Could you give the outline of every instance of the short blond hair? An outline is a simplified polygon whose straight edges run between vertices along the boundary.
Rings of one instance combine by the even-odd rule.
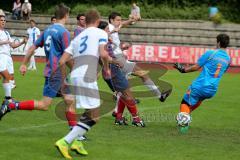
[[[86,23],[87,25],[92,24],[93,24],[98,20],[100,20],[100,14],[96,9],[92,9],[88,11],[87,11],[85,15],[86,19]]]

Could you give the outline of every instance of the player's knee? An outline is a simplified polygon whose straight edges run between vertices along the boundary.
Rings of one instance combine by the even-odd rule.
[[[68,106],[71,106],[74,102],[74,98],[70,96],[65,96],[67,97],[64,97],[65,104]]]
[[[148,74],[143,74],[141,77],[143,81],[147,81],[149,78]]]
[[[51,103],[50,103],[43,101],[39,101],[37,107],[38,110],[47,111]]]

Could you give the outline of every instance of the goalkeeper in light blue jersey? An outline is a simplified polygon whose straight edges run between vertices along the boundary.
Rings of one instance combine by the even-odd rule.
[[[196,64],[192,66],[186,68],[182,65],[178,63],[175,63],[174,66],[179,72],[184,73],[193,72],[202,69],[200,74],[197,79],[195,79],[189,87],[186,94],[184,96],[180,108],[180,112],[177,116],[177,122],[180,127],[180,132],[185,132],[188,130],[191,119],[190,113],[198,107],[199,107],[202,101],[206,99],[212,98],[216,93],[221,79],[223,75],[227,70],[229,66],[231,61],[230,57],[226,51],[227,46],[228,47],[230,39],[228,35],[224,34],[220,34],[216,37],[217,41],[217,50],[211,50],[207,51],[201,56]]]

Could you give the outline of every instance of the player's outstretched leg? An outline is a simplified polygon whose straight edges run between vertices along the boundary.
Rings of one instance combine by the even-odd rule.
[[[168,89],[170,90],[164,91],[162,92],[160,97],[159,98],[160,101],[163,102],[164,102],[171,93],[172,91],[172,89]]]
[[[154,82],[151,79],[148,75],[148,72],[141,69],[139,66],[135,65],[133,73],[133,75],[137,76],[142,79],[143,82],[146,87],[151,91],[158,97],[159,101],[164,102],[171,93],[172,91],[172,89],[169,90],[164,92],[161,92]]]

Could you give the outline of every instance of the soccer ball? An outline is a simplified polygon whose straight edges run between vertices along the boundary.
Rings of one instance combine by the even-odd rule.
[[[180,126],[189,126],[189,124],[190,124],[192,119],[190,114],[184,112],[180,112],[180,114],[179,112],[176,118],[177,122],[177,124]]]

